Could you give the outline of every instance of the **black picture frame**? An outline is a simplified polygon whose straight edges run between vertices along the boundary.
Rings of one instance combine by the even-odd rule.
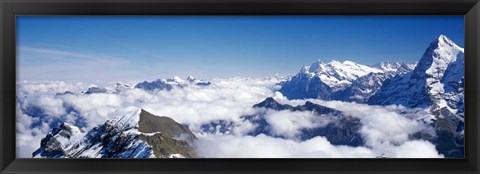
[[[155,173],[459,173],[468,174],[479,173],[480,169],[479,118],[479,104],[480,96],[478,92],[480,80],[479,62],[480,54],[480,4],[478,0],[0,0],[1,21],[0,34],[1,69],[0,74],[0,173]],[[15,19],[19,15],[465,15],[465,105],[465,159],[173,159],[15,159],[16,152],[15,127],[16,62]]]

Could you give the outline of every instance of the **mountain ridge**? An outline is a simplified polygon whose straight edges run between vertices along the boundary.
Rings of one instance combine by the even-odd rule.
[[[189,129],[179,124],[172,119],[167,117],[158,117],[142,109],[137,109],[117,117],[97,126],[86,132],[75,126],[63,122],[59,127],[54,129],[43,138],[41,142],[41,146],[33,153],[33,157],[62,158],[158,158],[181,157],[196,157],[196,153],[192,147],[196,137]]]

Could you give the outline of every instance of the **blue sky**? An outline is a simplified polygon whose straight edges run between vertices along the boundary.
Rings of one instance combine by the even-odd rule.
[[[56,17],[40,16],[17,16],[17,47],[19,80],[100,80],[104,81],[133,80],[151,80],[159,78],[168,78],[176,75],[182,77],[192,75],[201,78],[240,76],[261,77],[277,73],[288,75],[296,74],[301,67],[320,59],[327,63],[333,59],[341,61],[349,60],[368,65],[381,61],[415,62],[420,58],[430,42],[442,34],[446,35],[460,46],[464,47],[464,16],[101,16],[60,16]]]

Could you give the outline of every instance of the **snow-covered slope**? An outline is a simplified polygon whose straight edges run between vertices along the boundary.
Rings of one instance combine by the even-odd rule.
[[[344,89],[334,93],[332,98],[333,100],[348,101],[353,101],[363,103],[366,101],[380,89],[384,81],[394,76],[394,73],[370,73],[369,75],[363,76],[352,82],[353,84]]]
[[[405,72],[405,70],[409,71],[414,69],[416,65],[416,63],[410,64],[401,63],[397,62],[387,61],[383,61],[376,64],[372,65],[372,67],[383,70],[385,72],[396,73],[398,72],[396,71],[401,71],[397,73],[400,73]]]
[[[65,123],[61,124],[58,128],[53,129],[41,142],[40,148],[33,153],[33,157],[60,158],[154,158],[158,157],[162,158],[171,157],[195,157],[195,153],[190,145],[195,138],[191,131],[172,120],[168,118],[155,116],[141,109],[137,109],[108,121],[86,132],[75,126]],[[180,135],[185,138],[179,140]]]
[[[282,83],[282,87],[279,91],[289,99],[317,98],[327,100],[334,99],[348,101],[357,101],[358,96],[362,102],[370,97],[379,88],[385,79],[392,77],[397,74],[402,74],[411,70],[411,65],[394,62],[381,62],[371,67],[366,65],[363,65],[350,61],[339,62],[334,60],[329,63],[324,63],[320,60],[308,66],[304,66],[298,74],[294,76],[288,81]]]
[[[434,115],[436,119],[433,124],[436,130],[437,138],[434,142],[438,151],[450,157],[463,157],[464,149],[463,145],[464,105],[464,49],[455,44],[452,40],[443,35],[441,35],[430,44],[414,70],[402,76],[397,76],[385,81],[382,87],[374,96],[370,97],[368,104],[385,105],[396,104],[408,107],[420,107],[428,109]]]
[[[357,102],[362,103],[366,102],[372,96],[381,88],[385,80],[389,79],[398,75],[402,75],[411,71],[414,69],[415,65],[395,62],[381,62],[375,65],[384,71],[380,73],[370,73],[364,76],[360,77],[353,81],[351,85],[344,89],[336,92],[332,95],[332,99],[334,100],[349,101],[353,101]]]
[[[318,61],[309,66],[307,66],[301,70],[306,70],[308,67],[308,71],[304,71],[302,72],[307,73],[313,76],[317,76],[334,91],[342,89],[351,84],[351,82],[362,76],[366,75],[373,72],[384,72],[380,69],[374,68],[368,66],[355,63],[356,62],[348,61],[340,62],[334,60],[326,64],[321,61]]]
[[[463,55],[464,50],[445,36],[441,35],[431,43],[418,63],[414,70],[402,76],[398,76],[394,78],[387,80],[376,94],[370,98],[369,103],[372,104],[386,105],[391,104],[399,104],[410,107],[427,107],[435,103],[443,106],[445,102],[442,98],[446,88],[450,91],[455,91],[454,89],[463,88],[462,86],[458,85],[463,77]],[[449,85],[445,86],[445,82],[449,83]]]

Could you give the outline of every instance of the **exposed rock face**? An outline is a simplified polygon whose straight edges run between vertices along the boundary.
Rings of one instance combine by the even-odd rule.
[[[325,126],[314,128],[303,129],[299,137],[302,140],[306,140],[318,136],[325,136],[333,145],[339,145],[362,146],[364,141],[359,132],[361,127],[360,119],[344,115],[339,111],[307,101],[304,105],[293,106],[285,104],[281,104],[272,98],[268,98],[254,106],[254,107],[271,109],[279,111],[283,110],[296,111],[312,111],[319,117],[335,117],[333,122],[329,123]],[[259,125],[250,135],[266,134],[267,135],[273,136],[270,131],[268,122],[262,117],[247,116],[246,118]]]
[[[301,99],[312,98],[326,100],[336,100],[347,101],[366,102],[382,85],[385,80],[400,74],[404,74],[412,70],[415,66],[411,64],[407,64],[394,62],[381,62],[372,66],[363,65],[348,61],[341,62],[335,61],[328,63],[323,63],[322,61],[318,61],[308,66],[303,67],[297,75],[293,76],[290,80],[282,82],[280,92],[289,99]]]
[[[369,104],[381,105],[398,104],[410,107],[428,107],[435,103],[440,104],[443,99],[442,95],[447,91],[459,91],[459,88],[463,89],[462,83],[463,75],[463,60],[464,50],[458,46],[449,39],[442,35],[431,43],[418,63],[414,70],[402,76],[398,76],[385,81],[380,90],[373,96],[369,99]]]
[[[194,150],[190,147],[196,139],[195,135],[186,127],[176,122],[172,119],[168,117],[162,117],[156,116],[143,110],[140,114],[139,127],[138,131],[145,133],[140,135],[140,139],[145,141],[152,146],[155,156],[167,156],[173,154],[181,154],[185,157],[196,157]]]
[[[448,157],[463,157],[464,149],[463,141],[464,103],[464,49],[460,47],[444,35],[441,35],[431,43],[424,53],[414,70],[403,75],[386,80],[379,91],[369,99],[368,104],[385,105],[396,104],[408,107],[418,107],[427,108],[436,118],[433,124],[436,130],[437,137],[431,140],[435,144],[438,151]]]
[[[106,121],[105,123],[85,132],[77,127],[64,123],[57,128],[51,131],[41,142],[41,147],[33,153],[33,157],[60,158],[146,158],[191,157],[196,157],[196,153],[191,146],[196,139],[195,135],[187,128],[179,124],[172,119],[167,117],[160,117],[153,115],[142,109],[120,116],[115,119]]]
[[[318,76],[314,76],[310,74],[304,73],[300,73],[295,76],[289,81],[283,82],[282,87],[279,91],[283,94],[289,99],[298,99],[313,98],[317,98],[327,100],[331,99],[331,96],[333,92],[332,88],[322,81]]]
[[[333,61],[327,64],[319,61],[309,66],[305,66],[298,74],[288,81],[281,83],[282,87],[279,91],[289,99],[298,99],[313,98],[327,100],[351,101],[376,105],[402,105],[408,108],[424,108],[434,115],[435,119],[432,124],[437,136],[425,138],[436,145],[438,151],[448,157],[463,157],[464,146],[463,142],[464,108],[464,50],[444,35],[440,36],[432,41],[419,61],[414,64],[404,64],[393,62],[383,62],[369,67],[348,61],[342,62]],[[264,106],[279,110],[290,110],[294,108],[270,102]]]

